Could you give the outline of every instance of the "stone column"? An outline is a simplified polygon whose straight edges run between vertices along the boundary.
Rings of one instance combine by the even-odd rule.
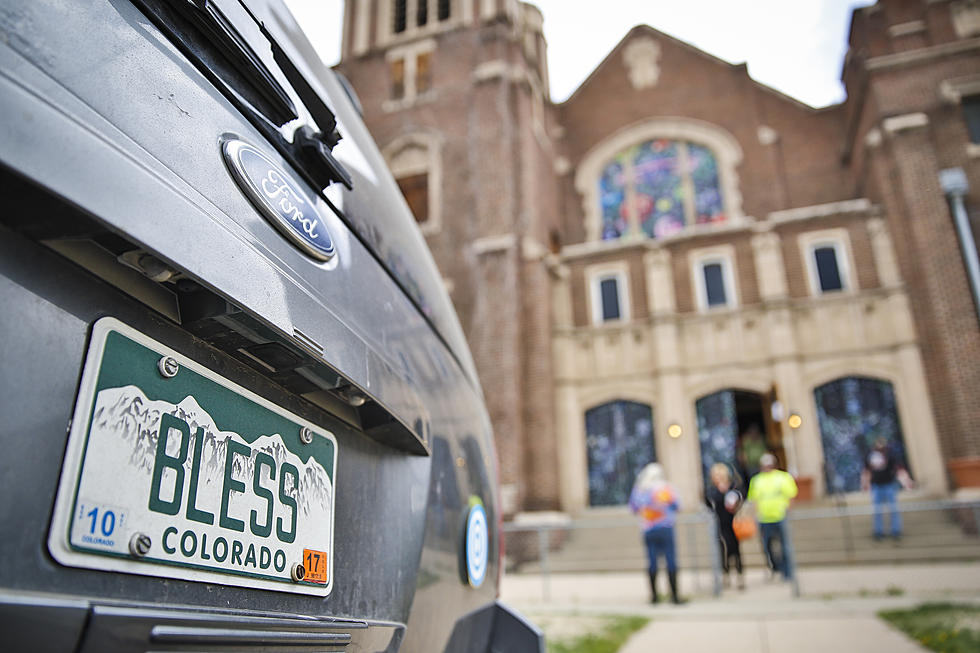
[[[575,386],[565,381],[559,380],[556,387],[556,423],[558,447],[560,506],[562,511],[572,514],[581,513],[588,505],[588,464],[587,460],[584,421],[584,412],[578,400]]]
[[[877,275],[880,283],[883,287],[890,287],[898,285],[902,282],[890,234],[884,220],[880,218],[874,218],[867,221],[866,225],[869,233]]]
[[[573,382],[576,377],[576,348],[572,312],[572,297],[569,268],[565,265],[555,262],[552,266],[552,319],[553,323],[552,352],[555,389],[555,421],[559,478],[559,497],[561,510],[574,514],[582,511],[587,505],[587,489],[585,482],[587,475],[587,463],[585,456],[584,414],[580,408]]]
[[[756,271],[760,295],[763,302],[785,298],[788,293],[788,288],[781,250],[781,239],[777,233],[770,231],[765,231],[754,235],[751,241],[753,249]]]
[[[671,255],[667,249],[658,248],[646,253],[644,259],[647,281],[648,304],[651,315],[675,314],[676,308],[672,270]]]
[[[901,396],[897,397],[898,409],[910,467],[916,481],[929,495],[943,496],[947,491],[946,476],[925,378],[925,373],[919,348],[913,341],[900,347],[897,356],[901,370],[900,380]]]
[[[692,398],[686,396],[684,389],[685,380],[680,351],[681,344],[676,321],[676,305],[671,255],[667,249],[657,248],[647,253],[644,258],[647,279],[648,301],[652,318],[652,344],[654,357],[655,381],[657,389],[654,408],[655,430],[657,456],[689,508],[700,495],[698,480],[700,476],[699,450],[696,423],[693,417]],[[680,425],[683,435],[676,439],[668,437],[667,430],[671,424]]]

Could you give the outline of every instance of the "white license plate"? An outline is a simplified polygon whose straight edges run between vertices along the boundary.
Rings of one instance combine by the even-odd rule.
[[[337,443],[331,433],[275,405],[110,317],[95,323],[78,396],[48,546],[54,558],[64,565],[324,596],[332,590]]]

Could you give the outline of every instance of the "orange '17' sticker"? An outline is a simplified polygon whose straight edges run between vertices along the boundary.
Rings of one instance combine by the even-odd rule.
[[[305,570],[304,581],[323,584],[327,584],[327,554],[322,551],[308,549],[304,549],[303,556],[303,566]]]

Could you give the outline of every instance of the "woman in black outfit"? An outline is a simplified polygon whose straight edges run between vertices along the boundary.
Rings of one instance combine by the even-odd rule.
[[[721,563],[724,574],[724,582],[726,587],[730,586],[729,573],[731,558],[734,558],[738,588],[743,590],[745,587],[739,543],[733,528],[734,515],[742,505],[744,497],[733,481],[729,467],[723,463],[716,463],[710,469],[709,475],[711,483],[707,491],[705,501],[715,514],[717,521],[721,552]]]

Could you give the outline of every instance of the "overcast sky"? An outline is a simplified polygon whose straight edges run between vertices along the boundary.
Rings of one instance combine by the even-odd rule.
[[[873,0],[617,0],[590,2],[583,0],[533,0],[544,14],[544,29],[547,42],[552,99],[558,102],[565,100],[633,26],[644,23],[732,63],[746,62],[752,78],[818,108],[844,99],[839,79],[852,8],[873,4]],[[285,0],[302,25],[325,63],[331,66],[339,61],[343,0]]]

